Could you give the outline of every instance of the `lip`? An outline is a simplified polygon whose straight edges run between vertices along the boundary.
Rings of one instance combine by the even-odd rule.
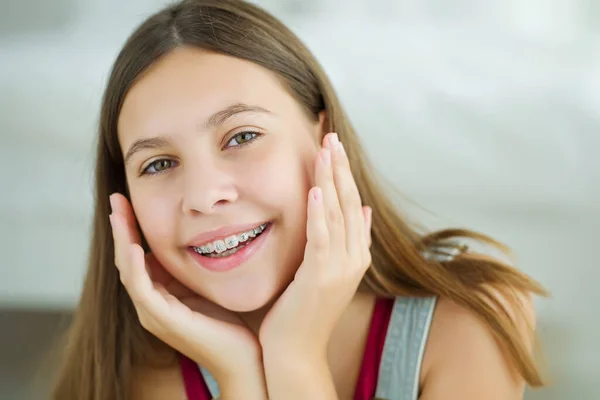
[[[263,232],[249,244],[245,246],[233,254],[229,256],[221,258],[213,258],[204,256],[197,253],[192,247],[188,247],[187,250],[192,257],[201,267],[214,272],[224,272],[239,267],[248,260],[262,248],[270,234],[273,223],[269,222]],[[252,229],[251,225],[248,229]]]
[[[266,223],[266,222],[252,223],[254,224],[232,225],[224,227],[214,230],[202,233],[193,238],[188,244],[188,246],[200,247],[208,243],[213,242],[217,240],[223,240],[228,237],[232,235],[236,235],[250,230]]]

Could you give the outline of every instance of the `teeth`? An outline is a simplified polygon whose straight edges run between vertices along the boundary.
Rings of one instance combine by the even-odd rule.
[[[214,252],[218,254],[222,253],[230,249],[237,247],[240,243],[245,242],[263,232],[267,225],[266,223],[246,232],[244,232],[238,235],[233,235],[228,237],[223,240],[218,240],[204,245],[199,247],[194,247],[194,251],[200,254],[206,254]]]
[[[235,235],[231,235],[233,236],[228,237],[225,239],[225,243],[227,247],[227,249],[231,249],[237,247],[239,243],[238,241],[238,237]]]
[[[201,253],[210,253],[216,250],[213,243],[208,243],[208,244],[201,246],[198,248],[195,249],[199,249]]]
[[[215,250],[217,254],[221,253],[227,250],[227,246],[223,240],[218,240],[214,242],[214,244]]]

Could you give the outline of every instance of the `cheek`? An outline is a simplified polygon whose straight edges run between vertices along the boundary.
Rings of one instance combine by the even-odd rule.
[[[239,176],[246,193],[251,194],[251,198],[260,199],[271,206],[291,208],[302,204],[306,205],[306,199],[308,191],[312,185],[314,173],[312,158],[309,154],[302,154],[296,149],[291,149],[283,152],[280,147],[279,151],[264,153],[260,158],[260,162],[249,163]]]
[[[166,191],[158,195],[146,193],[142,190],[137,191],[133,188],[131,199],[138,223],[143,235],[154,253],[160,253],[162,249],[172,242],[176,232],[175,219],[173,216],[173,201],[168,196]]]

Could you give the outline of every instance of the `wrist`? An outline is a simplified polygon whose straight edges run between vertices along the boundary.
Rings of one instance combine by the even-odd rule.
[[[275,356],[264,359],[266,385],[268,389],[269,398],[276,400],[284,399],[286,400],[315,399],[324,400],[337,399],[336,391],[332,376],[327,361],[325,357],[313,358],[305,358],[297,356],[283,355],[279,357]]]
[[[287,353],[279,353],[264,358],[264,371],[267,381],[274,380],[281,382],[287,382],[287,384],[293,386],[300,385],[304,385],[308,382],[314,381],[326,377],[331,377],[329,366],[326,357],[309,357]]]
[[[289,347],[273,346],[264,346],[262,357],[264,368],[275,369],[280,368],[286,370],[297,369],[300,374],[305,370],[310,370],[316,367],[328,368],[328,362],[326,350],[322,351],[312,351],[305,349],[293,349]]]
[[[220,395],[219,399],[224,400],[248,399],[249,400],[264,400],[268,399],[266,385],[264,375],[262,370],[252,369],[245,371],[241,371],[235,374],[217,381],[220,389]]]
[[[259,355],[253,358],[235,357],[234,363],[217,368],[214,373],[211,371],[220,389],[220,399],[225,400],[234,399],[263,400],[267,399],[267,393],[262,361]]]

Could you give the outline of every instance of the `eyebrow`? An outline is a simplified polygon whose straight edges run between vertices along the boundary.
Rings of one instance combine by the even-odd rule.
[[[249,105],[242,103],[236,103],[216,112],[207,119],[203,126],[204,129],[209,129],[221,125],[234,116],[244,113],[255,113],[272,114],[272,112],[262,107]],[[133,155],[138,152],[144,150],[161,148],[169,145],[169,140],[164,136],[157,137],[141,139],[136,140],[129,148],[124,158],[125,166],[129,163]]]

